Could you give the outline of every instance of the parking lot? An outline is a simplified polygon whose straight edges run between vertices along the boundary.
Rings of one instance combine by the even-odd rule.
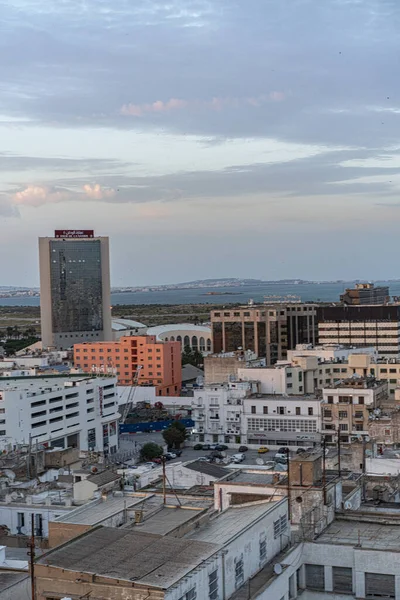
[[[161,433],[155,432],[151,433],[138,433],[133,435],[129,434],[124,434],[120,436],[120,452],[128,452],[134,449],[136,449],[139,454],[141,446],[146,443],[153,442],[161,446],[165,444]],[[254,465],[259,464],[255,461],[262,459],[265,462],[273,460],[277,450],[271,450],[267,453],[263,454],[258,454],[257,450],[248,450],[245,454],[246,456],[245,461],[241,464],[247,464]],[[171,460],[170,463],[181,461],[187,461],[194,460],[200,457],[205,456],[211,453],[211,451],[195,450],[191,447],[187,446],[183,448],[181,457]],[[229,449],[224,452],[228,457],[239,452],[237,449]]]

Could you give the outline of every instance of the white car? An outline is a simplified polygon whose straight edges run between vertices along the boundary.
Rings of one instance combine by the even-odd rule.
[[[287,462],[287,458],[288,459],[286,452],[285,454],[281,453],[276,453],[274,457],[274,459],[278,460],[282,460]]]
[[[155,469],[158,465],[155,463],[151,462],[147,462],[142,465],[153,469],[154,467]]]
[[[245,458],[245,454],[243,453],[238,453],[231,456],[230,459],[231,462],[238,463],[243,462],[243,461]]]

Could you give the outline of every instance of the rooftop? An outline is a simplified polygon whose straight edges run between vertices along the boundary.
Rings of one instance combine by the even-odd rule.
[[[271,472],[255,471],[250,471],[239,469],[234,473],[233,477],[231,476],[225,481],[228,483],[243,483],[251,485],[272,485],[274,477]]]
[[[134,320],[121,318],[115,319],[113,317],[112,322],[112,327],[113,331],[121,331],[133,329],[139,329],[146,328],[148,327],[144,324],[140,322]]]
[[[287,502],[280,498],[273,502],[264,502],[243,506],[231,506],[199,529],[195,533],[191,533],[187,536],[194,540],[210,543],[217,540],[219,544],[224,545],[249,525],[265,515],[277,506],[277,502]]]
[[[189,381],[198,377],[204,377],[204,371],[198,368],[193,365],[187,364],[182,367],[182,382]]]
[[[356,375],[350,378],[342,379],[333,383],[324,386],[324,389],[338,389],[342,388],[351,389],[374,389],[382,385],[386,385],[388,382],[379,380],[372,376],[362,377]]]
[[[152,327],[147,330],[148,335],[153,335],[157,336],[171,332],[182,332],[187,331],[196,332],[200,334],[205,334],[210,336],[211,332],[211,327],[208,326],[196,325],[189,323],[182,323],[178,324],[161,325]]]
[[[95,525],[100,523],[115,514],[143,502],[143,497],[110,497],[105,500],[96,500],[88,503],[83,506],[71,511],[70,512],[55,519],[56,522],[76,524]]]
[[[86,480],[100,487],[107,484],[117,480],[121,479],[121,476],[117,474],[110,471],[102,471],[104,472],[97,473],[89,476]]]
[[[48,553],[37,562],[43,564],[81,573],[87,572],[94,573],[107,577],[165,589],[177,582],[220,549],[220,544],[203,542],[190,539],[181,539],[151,534],[134,529],[117,529],[106,527],[99,527],[88,532],[65,545]]]
[[[218,479],[223,477],[228,474],[227,469],[218,465],[210,463],[203,461],[196,460],[190,463],[186,463],[182,466],[191,470],[195,471],[212,476]]]
[[[50,375],[48,374],[27,376],[15,377],[0,377],[0,390],[4,391],[11,390],[23,390],[30,391],[39,389],[43,389],[49,392],[63,388],[67,388],[69,383],[73,383],[74,385],[80,382],[86,382],[100,376],[97,374],[86,374],[78,373],[74,374],[56,373]],[[102,377],[107,377],[107,375],[102,375]]]
[[[135,529],[145,532],[164,536],[167,535],[180,526],[199,516],[203,512],[202,508],[189,507],[189,508],[170,505],[164,506],[142,523],[136,524]]]
[[[371,522],[373,515],[369,515],[366,522],[360,520],[354,521],[349,521],[337,519],[317,538],[316,543],[358,546],[364,549],[385,550],[395,552],[400,552],[400,524],[390,523],[390,516],[387,515],[388,524],[384,524],[376,522]]]
[[[256,393],[250,395],[245,399],[250,400],[266,400],[280,402],[280,403],[289,401],[298,402],[311,401],[315,401],[319,403],[322,401],[311,394],[310,395],[306,394],[299,396],[292,395],[288,396],[280,394],[279,395],[275,394],[268,394]]]

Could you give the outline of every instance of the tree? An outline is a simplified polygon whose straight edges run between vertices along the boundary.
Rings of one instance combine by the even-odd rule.
[[[169,448],[170,447],[174,448],[172,447],[178,448],[185,439],[185,435],[181,431],[174,427],[171,426],[163,431],[162,435]]]
[[[6,329],[7,338],[10,339],[13,335],[13,327],[9,326]]]
[[[197,350],[192,350],[189,346],[185,346],[184,350],[182,354],[182,365],[190,364],[197,367],[201,367],[203,364],[203,357],[201,353]]]
[[[144,444],[142,448],[141,449],[141,457],[144,459],[149,460],[160,457],[163,453],[163,451],[162,447],[153,442],[149,442],[149,443]]]
[[[184,439],[187,439],[188,435],[188,433],[185,425],[182,423],[178,421],[176,421],[172,423],[170,427],[174,428],[181,432],[184,436]]]
[[[13,329],[13,334],[15,339],[20,339],[20,334],[21,336],[18,326],[14,326]]]

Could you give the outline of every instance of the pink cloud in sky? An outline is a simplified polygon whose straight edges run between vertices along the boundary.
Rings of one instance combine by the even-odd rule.
[[[110,188],[104,188],[98,184],[87,184],[83,186],[83,190],[86,196],[92,199],[100,200],[113,197],[115,194],[115,190]]]
[[[24,189],[14,194],[13,199],[14,204],[21,205],[38,207],[44,204],[60,202],[67,199],[68,196],[66,190],[58,190],[50,187],[38,185],[29,185]]]
[[[241,98],[227,97],[214,97],[210,100],[188,100],[173,98],[165,102],[158,100],[152,103],[139,104],[129,103],[122,106],[120,110],[120,115],[128,116],[141,117],[149,113],[166,113],[176,110],[181,110],[189,108],[204,108],[212,110],[222,110],[227,107],[232,108],[238,108],[241,106],[248,105],[254,107],[258,107],[267,102],[273,101],[276,102],[285,100],[285,96],[284,92],[274,91],[266,95],[262,95],[255,97],[245,97]]]

